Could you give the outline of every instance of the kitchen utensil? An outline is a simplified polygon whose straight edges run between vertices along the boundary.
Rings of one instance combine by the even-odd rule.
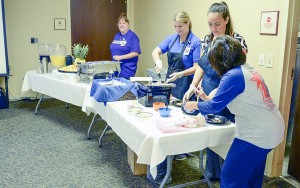
[[[158,79],[159,77],[158,82],[161,83],[161,75],[162,74],[158,73]]]
[[[139,95],[138,102],[143,105],[147,107],[152,107],[154,102],[158,102],[169,103],[170,100],[171,88],[175,87],[176,85],[172,83],[171,84],[165,83],[159,84],[156,82],[139,82],[135,85],[138,90]]]

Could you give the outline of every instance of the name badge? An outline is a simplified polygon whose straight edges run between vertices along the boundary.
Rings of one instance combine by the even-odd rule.
[[[186,47],[183,54],[185,55],[189,55],[191,48],[190,47]]]
[[[121,41],[120,44],[120,46],[126,46],[124,45],[128,42],[124,41]]]

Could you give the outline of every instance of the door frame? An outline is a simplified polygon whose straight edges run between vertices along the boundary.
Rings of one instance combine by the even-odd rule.
[[[295,68],[296,54],[297,43],[298,33],[298,23],[300,12],[299,8],[300,6],[300,0],[290,0],[288,7],[288,12],[286,32],[286,39],[284,57],[284,61],[282,75],[281,88],[279,105],[279,109],[283,116],[284,121],[285,125],[284,139],[282,143],[273,150],[272,160],[272,164],[270,178],[279,177],[282,173],[283,164],[286,141],[287,132],[290,109],[292,93],[293,79],[293,69]]]

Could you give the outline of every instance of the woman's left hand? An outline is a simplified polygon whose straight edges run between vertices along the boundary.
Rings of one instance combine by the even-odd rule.
[[[120,61],[121,60],[121,56],[117,55],[113,56],[113,59],[117,61]]]
[[[182,77],[184,73],[182,72],[176,72],[169,75],[170,78],[166,80],[167,83],[172,82],[173,82],[179,78],[181,78]]]

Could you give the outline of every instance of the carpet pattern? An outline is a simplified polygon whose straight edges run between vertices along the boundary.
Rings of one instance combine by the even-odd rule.
[[[117,135],[112,131],[104,136],[102,149],[98,147],[98,139],[105,125],[104,121],[96,122],[92,129],[91,140],[87,139],[86,134],[90,123],[92,119],[92,115],[88,116],[80,110],[81,108],[70,104],[68,109],[65,108],[65,103],[54,99],[45,99],[40,105],[37,116],[34,112],[37,101],[19,101],[10,103],[10,108],[0,110],[0,187],[7,188],[58,187],[71,188],[88,188],[111,187],[115,188],[120,187],[158,187],[147,180],[145,175],[133,176],[127,161],[127,147]],[[168,186],[172,186],[182,183],[198,180],[201,175],[198,166],[198,159],[191,157],[183,161],[173,161],[172,181]],[[269,179],[265,178],[264,187],[276,188],[281,187],[294,187],[286,183],[279,178],[273,179]],[[205,184],[192,186],[195,187],[209,187]],[[219,187],[219,183],[215,182],[213,187]]]

